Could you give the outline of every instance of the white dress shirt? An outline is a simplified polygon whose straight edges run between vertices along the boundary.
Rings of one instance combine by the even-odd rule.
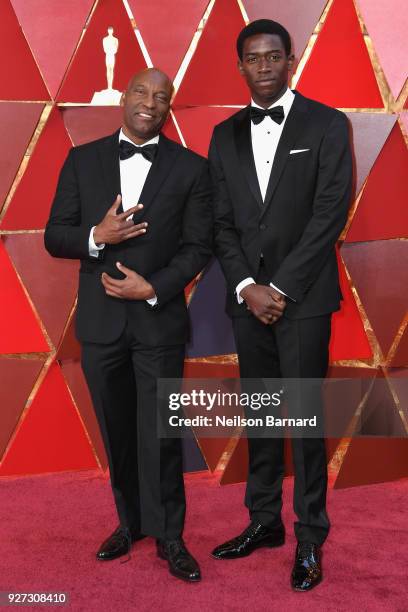
[[[254,124],[251,120],[251,132],[252,148],[257,176],[263,201],[265,198],[268,184],[277,148],[286,120],[288,114],[294,101],[295,95],[288,87],[284,94],[268,108],[272,108],[276,106],[282,106],[284,111],[284,120],[279,124],[269,117],[265,117],[259,124]],[[236,294],[238,303],[242,303],[243,299],[240,295],[241,291],[247,286],[251,284],[255,284],[255,280],[251,277],[247,277],[240,282],[236,288]],[[270,286],[284,295],[286,294],[270,282]],[[251,100],[251,106],[261,108],[261,107]]]
[[[139,203],[139,199],[145,182],[152,163],[140,154],[136,154],[125,160],[119,160],[120,172],[120,178],[123,212]],[[90,233],[88,246],[90,256],[95,257],[99,257],[99,251],[105,247],[105,244],[96,245],[93,237],[95,226],[93,226]],[[123,132],[121,128],[119,135],[119,140],[125,140],[136,146]],[[143,146],[150,144],[157,144],[159,141],[159,134],[155,137],[143,144]],[[152,306],[157,303],[157,296],[146,301]]]

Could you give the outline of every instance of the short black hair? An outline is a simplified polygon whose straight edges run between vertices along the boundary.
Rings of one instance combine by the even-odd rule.
[[[285,49],[286,55],[289,56],[291,52],[291,40],[288,32],[280,23],[267,19],[259,19],[250,23],[244,28],[243,28],[238,37],[236,45],[239,58],[242,62],[243,56],[243,47],[245,39],[258,34],[273,34],[279,36]]]

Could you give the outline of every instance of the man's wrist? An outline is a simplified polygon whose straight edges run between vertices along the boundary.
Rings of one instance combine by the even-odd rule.
[[[106,243],[106,240],[103,239],[103,236],[101,236],[101,231],[98,225],[94,227],[93,236],[94,241],[97,246],[100,246]]]

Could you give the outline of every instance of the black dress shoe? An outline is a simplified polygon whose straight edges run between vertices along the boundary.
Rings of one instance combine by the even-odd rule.
[[[145,536],[139,533],[134,533],[125,527],[119,526],[102,544],[96,554],[96,558],[99,560],[112,560],[129,553],[131,548],[132,543],[145,537]]]
[[[157,553],[160,558],[167,560],[170,573],[176,577],[189,582],[197,582],[201,580],[201,575],[199,566],[197,562],[188,551],[182,539],[180,538],[173,540],[157,540]]]
[[[299,542],[296,549],[295,562],[292,573],[291,582],[293,589],[297,591],[306,591],[311,589],[322,581],[321,557],[320,550],[316,544],[307,542]]]
[[[255,550],[262,547],[277,547],[283,545],[285,540],[285,530],[283,525],[273,529],[264,526],[259,523],[252,523],[237,537],[228,541],[214,549],[211,554],[215,559],[232,559],[244,557],[249,555]]]

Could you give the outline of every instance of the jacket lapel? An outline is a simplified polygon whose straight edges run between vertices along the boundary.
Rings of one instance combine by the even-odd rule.
[[[173,165],[176,158],[180,152],[179,146],[161,133],[160,135],[157,154],[152,164],[143,187],[139,200],[143,205],[142,216],[151,204],[165,179],[169,173]],[[137,222],[139,223],[141,218],[139,213]]]
[[[116,132],[99,143],[99,154],[103,169],[103,178],[105,185],[105,191],[107,198],[107,209],[112,205],[116,198],[121,192],[119,161],[119,129]],[[123,212],[120,206],[119,212]]]
[[[252,194],[260,207],[264,206],[260,189],[252,149],[251,135],[250,108],[249,106],[244,109],[242,113],[235,118],[234,125],[234,138],[239,160]]]
[[[290,152],[299,136],[305,123],[305,117],[309,109],[307,101],[302,95],[295,91],[295,97],[288,115],[279,141],[274,160],[263,205],[262,215],[264,214],[272,199],[281,175],[288,160]]]

